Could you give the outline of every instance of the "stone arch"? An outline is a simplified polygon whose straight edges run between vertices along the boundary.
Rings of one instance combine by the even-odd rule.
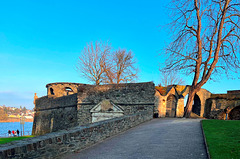
[[[65,87],[65,91],[71,91],[72,93],[73,89],[70,87]]]
[[[211,92],[207,91],[208,90],[201,88],[203,89],[198,90],[200,91],[196,93],[198,96],[201,102],[200,116],[199,114],[199,116],[203,117],[205,113],[205,109],[206,111],[205,107],[207,98],[208,100],[211,96]]]
[[[73,93],[73,89],[70,87],[65,87],[64,90],[66,93],[66,95],[69,95]]]
[[[199,117],[201,113],[201,101],[198,95],[196,94],[195,93],[194,100],[192,110],[192,112],[198,115]]]
[[[232,120],[240,120],[240,105],[232,109],[229,113],[229,119]]]
[[[177,103],[177,99],[175,95],[171,94],[167,97],[167,101],[166,104],[167,102],[166,107],[166,117],[176,117],[176,113]]]
[[[156,97],[155,104],[154,113],[159,115],[159,117],[166,117],[166,110],[168,109],[166,105],[167,105],[167,97],[171,95],[175,95],[176,99],[176,112],[174,117],[183,117],[184,113],[184,108],[186,105],[187,101],[187,97],[189,93],[191,86],[186,85],[186,86],[175,85],[171,85],[171,86],[164,87],[158,88],[160,87],[156,87],[156,91],[155,96]],[[205,105],[208,103],[205,101],[211,97],[211,92],[201,88],[196,94],[195,100],[195,104],[193,110],[195,114],[201,117],[202,117],[207,114],[205,114]],[[160,91],[165,90],[165,93]],[[168,117],[169,115],[169,111],[167,115]]]

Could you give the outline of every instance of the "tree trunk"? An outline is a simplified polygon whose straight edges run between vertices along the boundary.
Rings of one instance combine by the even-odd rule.
[[[196,92],[195,93],[194,89],[190,88],[190,91],[189,91],[187,103],[184,114],[184,117],[189,118],[191,117],[192,108],[195,94]]]
[[[96,85],[100,85],[100,79],[96,79],[95,82]]]

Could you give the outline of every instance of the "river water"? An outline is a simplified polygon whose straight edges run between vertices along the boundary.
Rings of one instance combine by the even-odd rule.
[[[16,131],[18,129],[20,132],[20,136],[21,134],[22,129],[20,123],[21,122],[6,122],[4,123],[0,123],[0,137],[8,137],[8,130],[12,131],[12,130]],[[32,131],[33,122],[25,122],[24,127],[24,135],[31,135]]]

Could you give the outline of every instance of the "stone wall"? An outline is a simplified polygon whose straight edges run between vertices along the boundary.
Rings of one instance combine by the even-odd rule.
[[[33,126],[33,135],[41,135],[47,133],[65,129],[71,127],[78,125],[82,125],[92,123],[92,118],[93,114],[90,110],[103,101],[106,100],[110,101],[113,104],[122,108],[123,110],[123,115],[127,115],[145,111],[151,112],[153,117],[154,97],[154,92],[155,94],[154,85],[151,81],[146,83],[136,83],[120,84],[104,85],[96,86],[90,85],[76,84],[72,84],[72,86],[79,86],[78,90],[74,90],[75,94],[63,96],[61,93],[53,95],[49,94],[47,96],[36,99],[35,114]],[[71,84],[67,83],[54,83],[52,84],[48,84],[46,88],[54,88],[54,90],[61,92],[62,89]]]
[[[228,112],[229,112],[234,108],[238,106],[240,106],[240,99],[236,98],[234,100],[232,96],[229,100],[229,98],[219,98],[215,95],[212,96],[216,98],[210,98],[205,102],[207,103],[206,106],[205,110],[206,112],[206,117],[210,119],[225,119],[226,115],[226,108],[228,108]]]
[[[93,86],[87,85],[89,86],[80,86],[78,89],[78,122],[80,125],[84,124],[91,123],[92,119],[92,117],[90,111],[94,106],[98,104],[102,101],[107,99],[108,100],[109,100],[116,105],[119,105],[124,111],[124,115],[134,114],[138,112],[142,112],[145,111],[153,113],[155,88],[154,83],[150,82],[146,82],[148,83],[138,83],[118,84],[105,85]]]
[[[239,120],[240,118],[238,114],[238,112],[239,112],[237,107],[240,107],[240,90],[230,90],[232,91],[227,91],[227,94],[212,94],[210,98],[206,100],[206,107],[205,109],[206,113],[206,117],[212,119],[226,119],[226,114],[228,114],[227,119],[234,119]],[[233,110],[235,111],[232,111]]]
[[[78,151],[91,145],[101,141],[109,137],[124,131],[139,124],[152,119],[151,112],[150,114],[146,112],[134,114],[132,115],[128,115],[121,117],[86,125],[84,126],[78,126],[70,129],[57,132],[50,133],[45,135],[12,142],[7,144],[0,145],[0,159],[15,158],[21,159],[30,158],[36,158],[34,159],[43,158],[59,158],[65,154],[75,152],[73,151]]]
[[[65,96],[61,97],[47,96],[40,98],[35,101],[36,103],[35,113],[32,132],[33,135],[39,135],[64,129],[78,125],[77,122],[77,94],[72,94],[74,95]]]
[[[171,85],[167,87],[166,86],[164,92],[163,89],[164,87],[160,88],[163,90],[161,92],[158,88],[155,94],[155,103],[154,114],[158,114],[159,117],[183,117],[184,113],[184,100],[185,96],[189,93],[190,86],[175,85]],[[197,115],[201,117],[203,117],[205,113],[205,104],[206,99],[210,98],[211,94],[210,92],[204,89],[200,89],[200,91],[196,93],[196,95],[199,99],[199,104],[192,108],[194,109],[192,110],[197,109],[198,111]],[[172,100],[173,98],[174,100],[174,101]]]

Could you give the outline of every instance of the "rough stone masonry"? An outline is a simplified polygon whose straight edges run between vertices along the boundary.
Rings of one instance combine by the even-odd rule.
[[[61,130],[57,132],[47,133],[47,134],[31,138],[15,141],[5,144],[0,145],[0,159],[33,159],[31,158],[38,159],[43,159],[49,158],[54,159],[59,158],[63,155],[69,153],[75,152],[90,146],[105,139],[109,137],[125,131],[144,122],[151,120],[152,116],[146,112],[138,113],[137,114],[127,115],[121,117],[84,125],[85,126],[78,126],[65,130]]]
[[[78,83],[51,83],[46,85],[47,89],[47,96],[36,99],[35,104],[35,116],[33,126],[33,135],[39,135],[65,129],[71,127],[82,125],[125,115],[134,114],[138,112],[150,112],[159,117],[183,117],[184,109],[184,97],[186,97],[190,86],[173,85],[166,87],[166,90],[164,94],[157,90],[152,82],[148,82],[144,83],[113,84],[107,85],[90,85]],[[240,109],[239,99],[240,97],[240,91],[230,91],[226,94],[214,94],[202,88],[194,97],[193,113],[200,117],[220,119],[225,119],[227,115],[229,119],[240,119],[239,115]],[[107,107],[106,103],[109,103]]]
[[[100,113],[105,113],[106,115],[114,117],[115,110],[122,110],[123,115],[127,115],[134,114],[141,112],[149,112],[151,117],[153,116],[154,106],[154,101],[155,87],[154,83],[150,82],[144,83],[135,83],[121,84],[99,85],[91,85],[71,83],[54,83],[46,85],[48,94],[49,95],[36,99],[35,104],[35,114],[33,126],[33,135],[41,135],[47,133],[53,132],[76,126],[81,125],[92,123],[93,114],[91,112],[92,109],[98,105],[105,107],[100,103],[105,103],[106,100],[111,102],[114,108],[107,110],[99,109]]]

